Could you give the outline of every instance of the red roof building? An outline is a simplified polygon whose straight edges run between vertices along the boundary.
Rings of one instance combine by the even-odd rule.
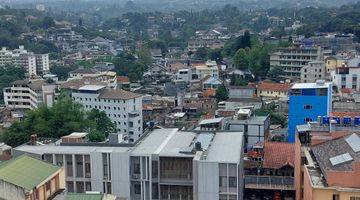
[[[295,145],[291,143],[283,142],[265,142],[264,147],[264,155],[263,168],[278,169],[279,169],[285,166],[290,166],[294,167],[295,157]]]

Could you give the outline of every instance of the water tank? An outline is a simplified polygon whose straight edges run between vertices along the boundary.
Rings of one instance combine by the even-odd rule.
[[[333,117],[333,120],[337,121],[336,122],[336,124],[340,124],[340,117]]]
[[[354,118],[354,125],[360,125],[360,116],[358,116]]]
[[[346,125],[350,125],[351,123],[351,118],[347,116],[348,117],[344,117],[343,120],[343,124]]]
[[[329,125],[330,120],[328,116],[324,116],[322,119],[322,124],[327,125]]]

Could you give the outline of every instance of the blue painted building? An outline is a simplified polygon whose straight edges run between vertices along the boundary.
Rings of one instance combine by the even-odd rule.
[[[295,140],[295,129],[297,125],[307,124],[307,122],[316,121],[318,116],[329,116],[331,111],[332,105],[332,84],[320,80],[315,83],[297,83],[292,86],[289,92],[289,105],[288,120],[289,118],[288,127],[288,141],[293,143]]]

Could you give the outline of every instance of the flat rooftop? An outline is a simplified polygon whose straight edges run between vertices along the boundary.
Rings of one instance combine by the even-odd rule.
[[[239,163],[241,158],[243,140],[243,136],[242,132],[217,132],[208,150],[206,158],[204,160],[212,162],[227,163]]]
[[[325,82],[320,84],[318,83],[296,83],[290,88],[293,89],[314,89],[323,88],[327,88],[331,87],[332,83],[328,82]]]
[[[178,129],[156,129],[152,132],[136,145],[131,153],[133,155],[144,155],[158,154],[159,156],[170,157],[193,157],[195,154],[180,153],[183,148],[191,147],[192,143],[198,134],[192,132],[188,132],[178,131]]]
[[[39,155],[46,154],[88,154],[91,152],[128,152],[130,149],[130,147],[117,147],[95,146],[64,146],[52,144],[42,145],[28,145],[26,144],[15,148],[16,151],[20,151]]]
[[[102,89],[106,87],[105,86],[97,85],[86,85],[81,87],[80,86],[79,90],[86,91],[97,91]]]

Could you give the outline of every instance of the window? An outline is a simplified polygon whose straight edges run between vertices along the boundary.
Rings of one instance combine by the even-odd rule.
[[[220,176],[219,179],[219,187],[227,187],[227,177],[223,176]]]
[[[312,106],[310,105],[305,105],[304,108],[305,109],[307,110],[312,109]]]
[[[140,184],[136,183],[135,185],[134,183],[134,193],[137,194],[141,194],[141,188]]]
[[[305,123],[310,122],[313,120],[310,118],[305,118],[304,121]]]
[[[332,200],[339,200],[340,199],[339,194],[333,194],[333,196]]]
[[[133,122],[131,120],[129,123],[129,127],[133,127]]]
[[[350,197],[350,200],[360,200],[360,196],[358,197]]]
[[[237,187],[237,178],[235,177],[229,177],[229,187]]]

